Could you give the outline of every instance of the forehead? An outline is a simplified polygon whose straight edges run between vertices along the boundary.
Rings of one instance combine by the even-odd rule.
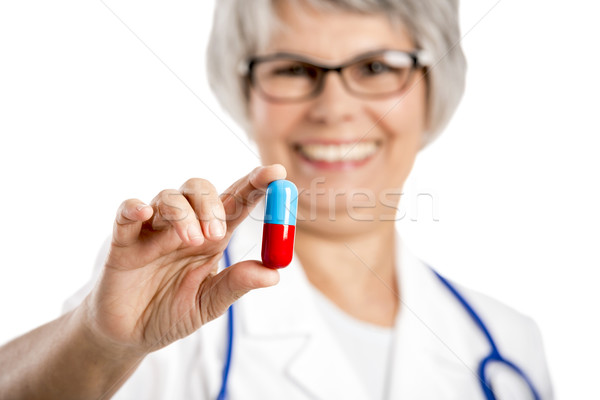
[[[283,52],[289,52],[304,55],[327,62],[340,62],[369,51],[380,49],[412,50],[414,45],[406,29],[399,24],[392,24],[385,14],[366,14],[341,10],[317,10],[299,1],[278,1],[276,8],[280,25],[274,32],[264,53]]]

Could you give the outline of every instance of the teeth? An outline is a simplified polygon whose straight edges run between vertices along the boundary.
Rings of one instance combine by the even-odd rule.
[[[315,161],[337,162],[344,161],[359,161],[367,158],[374,154],[378,146],[375,142],[372,141],[368,142],[348,143],[333,145],[314,144],[300,145],[299,147],[300,151],[309,159]]]

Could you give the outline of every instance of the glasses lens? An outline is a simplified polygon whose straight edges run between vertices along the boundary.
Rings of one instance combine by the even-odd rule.
[[[320,70],[306,63],[291,59],[278,59],[274,60],[262,61],[256,64],[254,68],[254,81],[263,93],[272,98],[279,99],[298,99],[309,95],[315,88],[318,82]]]
[[[413,67],[413,60],[408,54],[397,52],[387,52],[382,54],[363,59],[349,66],[345,70],[345,78],[350,89],[357,93],[367,95],[380,95],[390,93],[398,92],[404,89],[411,75]]]

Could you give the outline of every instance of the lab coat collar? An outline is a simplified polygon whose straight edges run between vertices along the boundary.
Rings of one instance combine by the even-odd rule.
[[[477,331],[465,334],[464,323],[470,323],[464,311],[446,289],[441,287],[440,283],[428,266],[414,256],[398,237],[396,255],[398,270],[397,276],[401,299],[400,311],[396,322],[387,399],[408,398],[415,399],[454,398],[458,387],[472,386],[476,361],[486,345]],[[286,362],[288,376],[314,398],[370,399],[360,378],[352,367],[316,306],[309,282],[299,262],[294,258],[291,265],[280,271],[280,283],[276,286],[251,292],[238,303],[243,317],[240,328],[245,335],[272,340],[288,340],[295,336],[297,349]],[[262,223],[258,219],[242,225],[236,234],[246,239],[232,242],[232,263],[243,259],[260,259],[260,235]]]

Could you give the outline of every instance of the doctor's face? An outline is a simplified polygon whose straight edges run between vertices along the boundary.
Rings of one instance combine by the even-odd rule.
[[[283,101],[267,96],[265,92],[279,89],[251,87],[249,106],[252,132],[264,164],[281,163],[286,167],[289,179],[297,185],[301,194],[299,198],[299,226],[305,224],[304,220],[318,220],[326,226],[331,221],[341,222],[390,220],[394,217],[393,202],[399,200],[399,194],[414,162],[425,126],[426,102],[426,83],[420,70],[414,71],[409,77],[403,90],[383,97],[365,97],[351,93],[347,87],[358,74],[373,74],[381,71],[382,66],[374,63],[344,73],[345,85],[341,75],[333,71],[324,74],[322,90],[315,96],[293,101]],[[325,66],[340,65],[367,53],[385,49],[410,51],[416,50],[408,34],[399,27],[393,27],[384,15],[362,15],[338,11],[317,12],[290,2],[279,2],[279,14],[286,30],[273,36],[272,41],[259,55],[268,57],[280,53],[289,53],[308,62]],[[276,61],[255,74],[263,74],[278,80],[283,74],[288,85],[282,93],[293,95],[307,92],[301,82],[308,77],[314,78],[319,71],[304,69],[305,63],[290,67],[288,61],[279,63],[276,56]],[[263,85],[270,84],[263,75]]]

